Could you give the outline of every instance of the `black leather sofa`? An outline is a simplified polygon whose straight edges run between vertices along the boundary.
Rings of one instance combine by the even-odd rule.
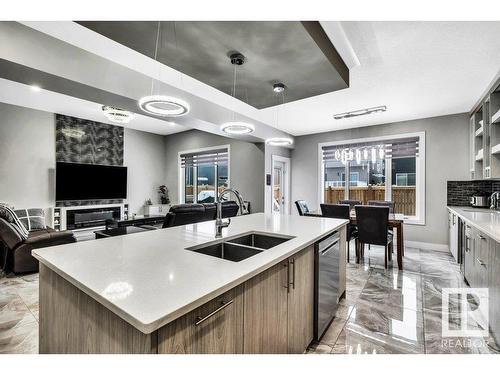
[[[5,267],[4,271],[7,272],[21,273],[38,272],[38,261],[31,255],[31,251],[34,249],[76,242],[76,239],[71,231],[57,231],[48,227],[44,229],[30,232],[27,239],[23,239],[13,227],[12,224],[0,217],[0,245],[3,249],[6,257],[4,260]]]
[[[165,228],[196,223],[205,221],[216,220],[217,208],[215,203],[205,203],[203,204],[181,204],[172,206],[166,216],[162,227]],[[239,210],[238,204],[234,201],[222,202],[222,217],[225,218],[236,216]]]

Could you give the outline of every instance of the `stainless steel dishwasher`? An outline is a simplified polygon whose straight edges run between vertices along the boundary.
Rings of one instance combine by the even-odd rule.
[[[314,331],[314,337],[317,341],[321,338],[335,316],[337,309],[339,294],[340,271],[339,267],[340,255],[340,232],[336,232],[324,238],[315,244],[315,308]]]

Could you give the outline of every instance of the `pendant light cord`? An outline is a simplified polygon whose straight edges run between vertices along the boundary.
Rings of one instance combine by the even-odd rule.
[[[175,44],[176,56],[179,56],[179,51],[177,34],[176,27],[176,23],[177,22],[173,21],[173,25],[174,39]],[[183,74],[179,69],[180,79],[180,86],[182,89],[183,85]]]
[[[237,64],[233,64],[233,81],[232,94],[233,98],[237,99],[236,98],[236,78],[237,74],[236,70],[237,68]],[[233,109],[232,114],[232,121],[235,121],[235,112]]]
[[[157,57],[159,41],[160,33],[160,29],[161,21],[158,21],[155,46],[154,60],[157,62]],[[154,78],[152,78],[151,81],[151,95],[153,95],[154,89]],[[158,72],[158,76],[160,76],[160,69]]]

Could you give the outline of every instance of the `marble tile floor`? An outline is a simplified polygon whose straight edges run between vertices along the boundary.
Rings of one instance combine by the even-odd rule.
[[[442,326],[441,313],[442,305],[441,292],[443,288],[466,287],[457,265],[449,254],[427,250],[407,248],[404,259],[404,271],[398,271],[396,261],[393,268],[384,269],[383,248],[372,246],[370,251],[366,250],[364,262],[358,265],[352,260],[347,266],[347,287],[346,298],[342,300],[334,320],[321,339],[310,346],[307,353],[314,354],[431,354],[494,353],[483,338],[448,338],[442,336]],[[450,298],[450,329],[459,328],[460,316],[457,311],[458,302]]]
[[[384,269],[383,249],[373,246],[370,251],[366,250],[364,263],[358,265],[352,260],[347,266],[347,287],[346,298],[341,301],[335,319],[321,340],[312,344],[306,353],[323,354],[352,354],[435,353],[487,353],[492,352],[482,339],[443,340],[441,333],[441,288],[466,286],[460,274],[458,265],[454,263],[450,255],[432,251],[407,248],[404,260],[404,271],[399,271],[395,268]],[[0,277],[0,354],[9,353],[38,353],[38,273],[17,277]],[[458,324],[459,317],[455,313],[452,299],[451,326]]]

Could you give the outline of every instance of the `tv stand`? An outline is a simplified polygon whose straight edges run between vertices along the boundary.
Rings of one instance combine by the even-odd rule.
[[[116,203],[114,204],[91,205],[73,206],[65,206],[57,207],[59,219],[59,230],[80,230],[101,228],[105,226],[107,220],[125,220],[125,204],[121,203]]]

